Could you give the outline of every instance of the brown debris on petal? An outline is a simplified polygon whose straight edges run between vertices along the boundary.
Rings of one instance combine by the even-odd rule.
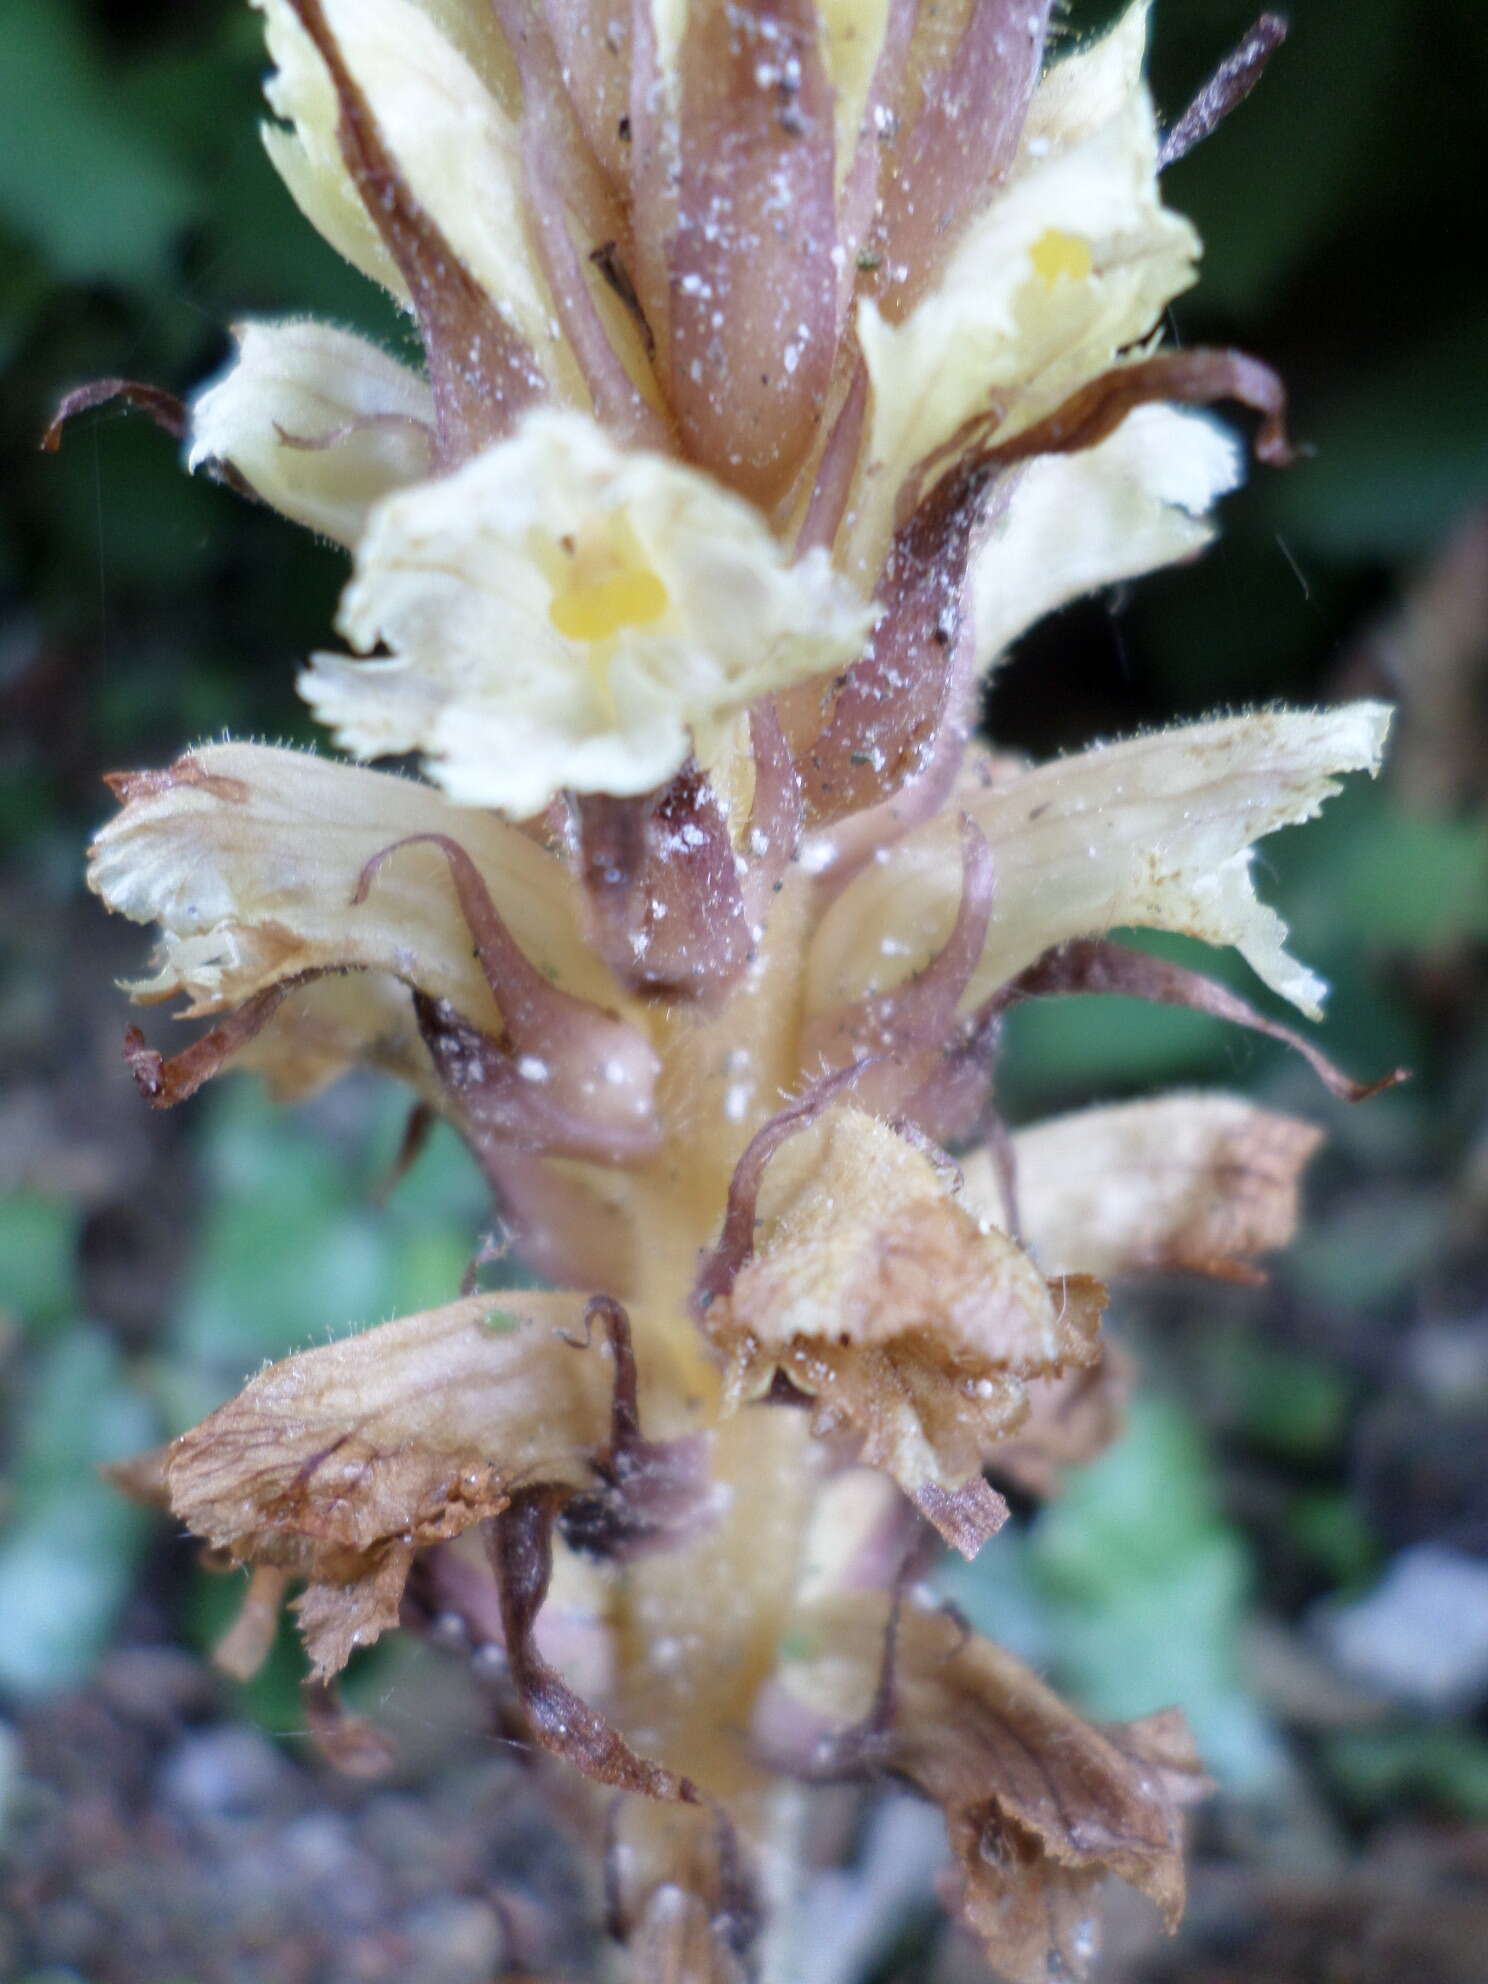
[[[813,1430],[821,1437],[843,1436],[863,1463],[888,1472],[954,1546],[972,1555],[1003,1517],[1000,1499],[979,1480],[985,1456],[1016,1429],[1027,1409],[1026,1381],[1094,1361],[1103,1289],[1087,1276],[1047,1284],[1021,1249],[954,1200],[931,1160],[887,1126],[854,1108],[840,1107],[773,1158],[764,1176],[759,1247],[700,1315],[705,1334],[727,1360],[726,1393],[735,1404],[767,1396],[778,1372],[814,1402]]]
[[[593,1781],[657,1799],[695,1804],[702,1802],[690,1780],[638,1756],[608,1722],[568,1686],[537,1650],[532,1633],[547,1591],[552,1565],[552,1529],[568,1490],[536,1486],[517,1495],[491,1527],[491,1552],[500,1588],[503,1634],[512,1675],[536,1740],[544,1748],[565,1759]]]
[[[957,1867],[946,1894],[996,1970],[1012,1984],[1062,1984],[1087,1976],[1099,1946],[1098,1896],[1103,1879],[1114,1874],[1153,1901],[1171,1931],[1184,1908],[1181,1809],[1208,1791],[1183,1718],[1175,1711],[1105,1728],[1087,1722],[1054,1695],[1029,1669],[946,1614],[905,1607],[896,1635],[894,1708],[882,1763],[941,1807]],[[812,1650],[787,1673],[788,1685],[812,1710],[846,1721],[859,1714],[876,1686],[889,1601],[880,1595],[858,1594],[826,1601],[800,1616],[796,1636]]]
[[[1003,988],[992,1003],[999,1012],[1032,997],[1106,993],[1178,1006],[1235,1024],[1276,1040],[1301,1055],[1333,1095],[1351,1103],[1362,1102],[1408,1079],[1408,1070],[1397,1069],[1371,1083],[1359,1083],[1343,1073],[1316,1046],[1291,1027],[1267,1017],[1228,988],[1202,974],[1101,939],[1077,939],[1055,947]]]
[[[141,1096],[155,1108],[171,1108],[191,1097],[264,1029],[288,995],[322,976],[319,972],[306,972],[285,979],[260,991],[186,1048],[167,1058],[148,1046],[139,1027],[129,1026],[124,1037],[124,1055]]]
[[[209,772],[192,753],[187,752],[167,767],[138,771],[104,773],[103,782],[123,807],[137,801],[157,798],[181,789],[200,790],[225,803],[245,804],[250,796],[249,788],[243,780],[224,774]]]
[[[385,146],[373,111],[347,64],[319,0],[292,0],[295,12],[327,68],[340,110],[338,139],[348,173],[407,286],[425,346],[435,405],[440,460],[451,467],[508,431],[519,413],[542,398],[545,385],[532,355],[510,327],[496,303],[472,277],[430,216],[414,197]]]
[[[504,1508],[515,1491],[533,1480],[585,1483],[591,1455],[604,1447],[610,1407],[609,1362],[564,1340],[582,1314],[578,1297],[504,1290],[408,1317],[284,1360],[257,1375],[239,1395],[167,1449],[164,1476],[174,1514],[236,1562],[269,1565],[307,1583],[295,1609],[317,1674],[328,1677],[396,1620],[403,1586],[416,1549],[456,1535]]]
[[[1258,85],[1272,56],[1287,37],[1288,25],[1284,17],[1268,13],[1261,15],[1231,53],[1224,58],[1162,141],[1158,161],[1159,170],[1166,170],[1210,136]]]

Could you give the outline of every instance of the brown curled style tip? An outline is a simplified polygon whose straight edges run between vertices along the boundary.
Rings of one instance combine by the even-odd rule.
[[[64,395],[38,445],[47,453],[58,453],[66,429],[77,416],[117,401],[145,413],[162,431],[178,442],[185,439],[189,424],[187,408],[178,396],[146,382],[114,377],[93,381]],[[201,465],[210,476],[239,495],[255,501],[260,500],[249,482],[230,463],[213,459]]]
[[[544,396],[544,382],[531,352],[506,322],[492,298],[480,287],[403,179],[318,0],[290,0],[295,13],[326,67],[339,108],[337,138],[342,158],[365,209],[406,284],[425,348],[435,405],[438,452],[443,467],[455,465],[508,431],[519,413]]]
[[[802,1095],[786,1105],[755,1134],[740,1157],[732,1175],[719,1240],[702,1254],[688,1307],[695,1320],[701,1321],[713,1303],[730,1292],[739,1272],[753,1252],[758,1195],[767,1162],[788,1138],[807,1127],[830,1105],[846,1096],[867,1071],[876,1065],[875,1057],[868,1057],[816,1080]]]
[[[299,988],[331,973],[325,970],[313,970],[291,976],[261,990],[183,1050],[167,1058],[148,1045],[140,1028],[131,1025],[125,1032],[123,1052],[141,1096],[153,1107],[166,1110],[189,1099],[267,1026],[286,997]]]
[[[379,851],[364,865],[351,901],[354,906],[364,903],[383,864],[408,846],[431,845],[445,857],[477,959],[505,1026],[502,1040],[494,1040],[459,1014],[448,1002],[414,991],[419,1024],[447,1088],[478,1131],[522,1142],[524,1146],[621,1162],[651,1154],[660,1135],[653,1108],[657,1063],[653,1049],[634,1026],[551,983],[525,956],[496,908],[480,870],[462,846],[445,834],[411,834]]]
[[[535,1644],[534,1627],[547,1593],[552,1567],[552,1533],[559,1512],[572,1491],[566,1487],[538,1486],[523,1491],[490,1523],[489,1544],[500,1595],[502,1631],[511,1675],[538,1746],[566,1760],[592,1781],[662,1801],[701,1804],[703,1799],[691,1780],[639,1756],[599,1712],[579,1697],[544,1659]]]
[[[901,1109],[935,1075],[934,1059],[950,1046],[957,1028],[957,1006],[983,951],[995,893],[995,862],[984,835],[967,815],[961,822],[962,890],[955,921],[943,946],[915,976],[888,992],[869,995],[809,1025],[803,1049],[808,1062],[819,1055],[831,1066],[874,1057],[878,1065],[863,1080],[858,1093],[859,1105],[883,1115]]]
[[[1159,171],[1166,170],[1208,138],[1257,86],[1269,62],[1290,31],[1285,17],[1269,12],[1260,16],[1240,42],[1221,62],[1162,140],[1158,160]]]
[[[243,804],[249,799],[249,786],[242,780],[225,774],[209,773],[193,754],[187,752],[167,767],[140,771],[109,772],[102,775],[102,781],[122,806],[185,788],[199,790],[224,803]]]
[[[574,1494],[557,1518],[565,1541],[580,1553],[611,1561],[627,1561],[654,1550],[669,1548],[698,1533],[710,1519],[712,1500],[707,1464],[707,1442],[701,1436],[668,1442],[647,1442],[640,1429],[637,1376],[629,1317],[623,1306],[609,1295],[592,1297],[585,1314],[586,1333],[599,1321],[605,1329],[615,1370],[609,1450],[592,1464],[598,1482],[594,1491]]]
[[[1363,1084],[1347,1076],[1313,1043],[1291,1027],[1267,1017],[1239,995],[1202,974],[1101,939],[1074,940],[1053,948],[1006,985],[988,1005],[1000,1013],[1017,1004],[1036,997],[1096,994],[1120,995],[1184,1008],[1237,1025],[1277,1041],[1301,1055],[1332,1095],[1351,1104],[1365,1101],[1409,1079],[1409,1071],[1401,1067],[1372,1082]]]
[[[734,986],[751,959],[753,939],[728,821],[713,789],[695,762],[690,761],[667,784],[647,794],[623,799],[593,792],[575,795],[579,867],[594,943],[616,977],[636,994],[715,1005]]]
[[[81,414],[118,401],[146,413],[156,426],[179,442],[187,432],[187,411],[182,399],[166,390],[147,383],[116,377],[94,381],[68,392],[59,403],[38,445],[48,453],[58,453],[66,427]]]

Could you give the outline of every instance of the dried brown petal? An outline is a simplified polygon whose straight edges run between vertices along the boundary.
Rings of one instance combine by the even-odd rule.
[[[1056,1378],[1030,1380],[1028,1387],[1029,1413],[1012,1438],[998,1445],[989,1457],[989,1468],[994,1477],[1042,1499],[1056,1494],[1064,1469],[1088,1464],[1105,1451],[1121,1432],[1135,1371],[1132,1359],[1118,1344],[1107,1341],[1096,1365],[1072,1370]]]
[[[957,1866],[949,1896],[999,1974],[1016,1984],[1057,1984],[1086,1975],[1098,1946],[1097,1896],[1101,1880],[1114,1873],[1154,1901],[1170,1930],[1183,1912],[1184,1889],[1180,1809],[1207,1789],[1182,1717],[1173,1710],[1129,1724],[1101,1727],[1085,1722],[1022,1664],[948,1615],[905,1607],[898,1622],[893,1669],[893,1707],[880,1761],[942,1807]],[[791,1642],[807,1651],[782,1676],[793,1696],[840,1726],[859,1720],[881,1684],[891,1601],[879,1595],[855,1594],[826,1601],[800,1616]]]
[[[396,1620],[404,1581],[416,1548],[453,1536],[504,1508],[514,1492],[532,1481],[586,1483],[589,1456],[604,1447],[610,1415],[611,1367],[605,1355],[565,1340],[581,1323],[580,1297],[504,1290],[408,1317],[284,1360],[253,1378],[243,1392],[169,1447],[164,1470],[172,1509],[189,1527],[238,1561],[274,1565],[308,1582],[297,1609],[315,1670],[324,1678]]]
[[[1093,1361],[1103,1290],[1085,1277],[1047,1285],[1026,1255],[1002,1233],[955,1201],[934,1161],[884,1124],[854,1108],[838,1107],[772,1157],[763,1181],[758,1249],[702,1313],[703,1329],[728,1360],[727,1391],[733,1402],[766,1396],[778,1373],[815,1404],[814,1430],[821,1436],[840,1431],[857,1441],[863,1462],[886,1470],[955,1546],[970,1556],[1006,1513],[979,1479],[987,1451],[1014,1431],[1026,1410],[1025,1379]]]
[[[139,1027],[126,1028],[123,1051],[139,1092],[155,1108],[169,1108],[189,1099],[262,1031],[287,996],[320,975],[306,973],[285,979],[259,992],[181,1052],[167,1058],[149,1047]]]
[[[1253,1278],[1252,1259],[1287,1244],[1296,1226],[1300,1174],[1323,1138],[1316,1127],[1223,1093],[1193,1093],[1073,1113],[1018,1133],[1014,1143],[1024,1235],[1048,1271],[1087,1271],[1105,1278],[1146,1271],[1185,1271],[1241,1280]],[[1002,1194],[988,1153],[978,1153],[965,1161],[967,1200],[990,1217],[1000,1217]]]

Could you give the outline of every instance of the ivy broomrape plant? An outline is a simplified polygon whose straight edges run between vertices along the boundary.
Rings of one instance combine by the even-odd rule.
[[[1009,1135],[994,1107],[999,1021],[1020,999],[1114,991],[1197,1007],[1292,1040],[1338,1092],[1359,1093],[1312,1048],[1210,981],[1110,943],[1114,926],[1178,931],[1239,950],[1262,982],[1316,1018],[1323,992],[1252,887],[1253,843],[1316,812],[1340,773],[1377,768],[1388,717],[1377,705],[1231,716],[1028,767],[973,740],[979,687],[1011,639],[1075,594],[1197,553],[1239,449],[1200,408],[1235,400],[1258,413],[1257,455],[1288,460],[1279,383],[1248,356],[1162,344],[1165,307],[1195,279],[1198,239],[1160,200],[1159,172],[1249,86],[1279,28],[1267,20],[1164,141],[1142,79],[1146,0],[1091,45],[1048,60],[1048,0],[259,0],[273,64],[264,142],[304,215],[413,315],[424,369],[312,321],[248,323],[230,368],[187,409],[128,381],[82,389],[58,419],[121,391],[185,437],[190,461],[347,548],[339,650],[314,656],[299,688],[350,758],[417,754],[423,780],[261,744],[219,742],[112,782],[122,807],[93,847],[90,883],[110,907],[162,933],[141,1002],[181,996],[212,1028],[167,1060],[131,1031],[127,1057],[150,1102],[179,1103],[229,1061],[300,1097],[358,1066],[383,1069],[464,1136],[534,1287],[461,1298],[284,1360],[130,1476],[253,1579],[223,1659],[246,1672],[289,1590],[321,1695],[354,1652],[400,1623],[502,1650],[512,1706],[605,1860],[616,1974],[691,1983],[810,1974],[790,1939],[792,1889],[818,1780],[892,1774],[941,1806],[954,1862],[944,1896],[1014,1984],[1079,1977],[1097,1949],[1096,1890],[1114,1873],[1176,1920],[1183,1903],[1181,1811],[1205,1782],[1179,1712],[1098,1728],[943,1609],[917,1580],[936,1534],[968,1557],[995,1547],[1006,1482],[1041,1495],[1113,1436],[1128,1373],[1100,1335],[1106,1281],[1160,1267],[1237,1277],[1288,1236],[1313,1129],[1219,1093],[1095,1109]]]

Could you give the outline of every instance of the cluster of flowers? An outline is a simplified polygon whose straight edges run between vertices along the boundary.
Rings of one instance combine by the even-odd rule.
[[[310,321],[247,324],[231,367],[187,409],[120,381],[83,391],[64,412],[123,390],[186,435],[189,458],[351,553],[338,625],[352,653],[317,654],[300,690],[351,757],[418,754],[424,780],[261,744],[221,742],[113,782],[123,808],[94,846],[90,881],[109,906],[164,933],[140,1001],[184,997],[213,1028],[169,1060],[131,1033],[128,1058],[152,1102],[177,1103],[230,1060],[300,1097],[358,1066],[386,1070],[465,1137],[537,1288],[463,1297],[286,1360],[133,1474],[254,1579],[224,1659],[249,1668],[288,1589],[320,1683],[402,1618],[498,1647],[533,1744],[578,1770],[608,1862],[612,1925],[641,1980],[791,1976],[789,1889],[813,1779],[890,1772],[942,1806],[956,1864],[946,1898],[1016,1984],[1080,1975],[1096,1949],[1095,1890],[1114,1872],[1177,1918],[1183,1895],[1180,1808],[1203,1784],[1181,1715],[1093,1727],[917,1583],[933,1533],[972,1557],[1007,1515],[996,1480],[1042,1494],[1113,1435],[1128,1373],[1099,1330],[1107,1279],[1162,1266],[1233,1275],[1288,1236],[1313,1130],[1224,1094],[1166,1096],[1007,1132],[993,1095],[1000,1017],[1026,998],[1122,990],[1285,1032],[1212,983],[1111,943],[1117,925],[1185,932],[1239,951],[1266,985],[1315,1017],[1322,992],[1251,885],[1252,844],[1316,811],[1341,772],[1377,766],[1387,715],[1373,705],[1228,717],[1029,768],[973,740],[979,687],[1012,638],[1070,597],[1197,552],[1240,451],[1199,407],[1233,398],[1259,413],[1258,454],[1287,459],[1276,380],[1238,353],[1161,348],[1154,326],[1194,278],[1199,242],[1158,191],[1164,152],[1143,78],[1144,0],[1098,42],[1047,61],[1047,0],[258,0],[269,35],[269,153],[307,218],[413,314],[425,367]]]

